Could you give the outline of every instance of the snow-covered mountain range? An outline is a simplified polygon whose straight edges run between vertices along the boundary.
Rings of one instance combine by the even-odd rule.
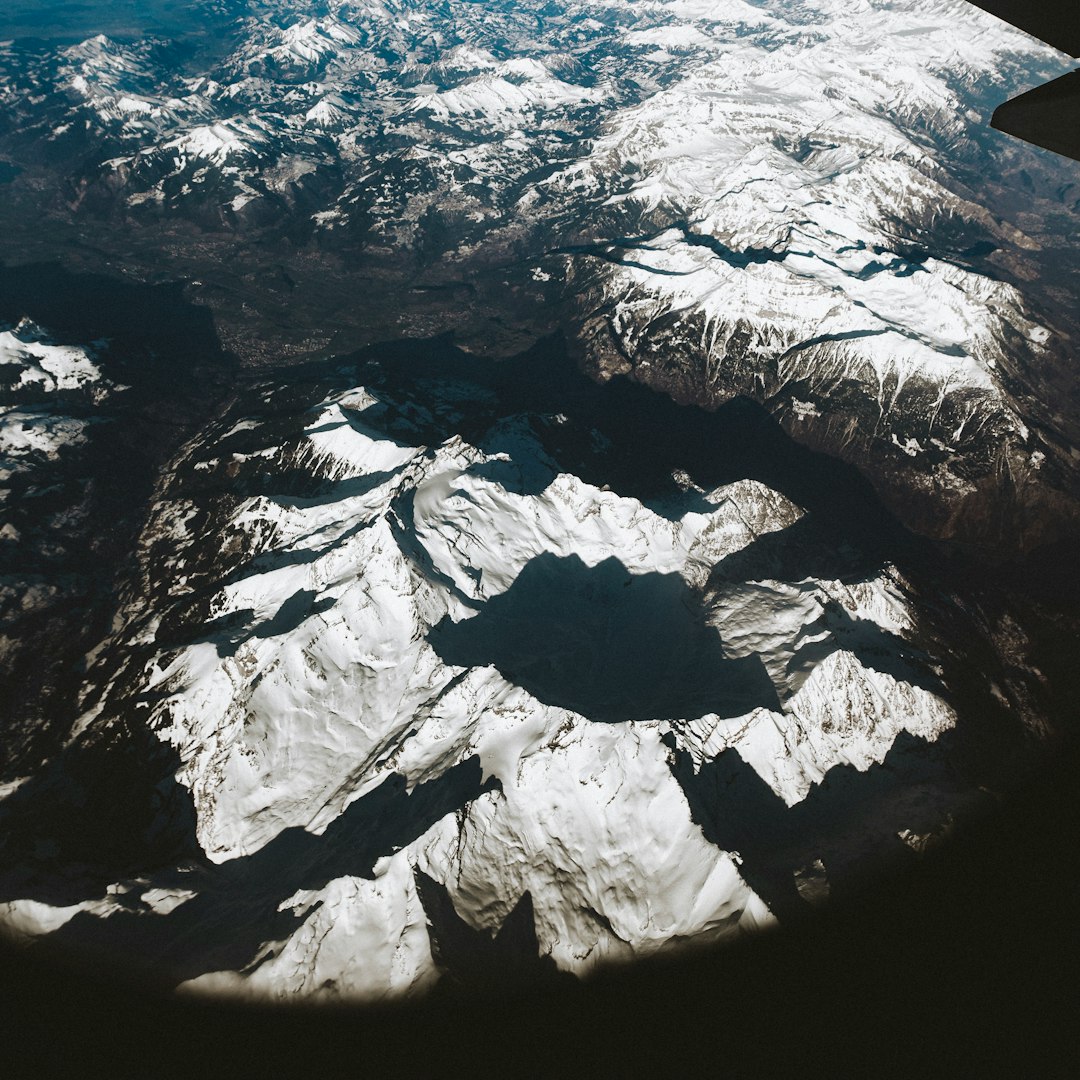
[[[572,374],[567,356],[547,351],[512,362],[480,361],[446,348],[321,367],[282,383],[259,383],[180,454],[162,477],[112,632],[87,657],[78,719],[54,765],[10,790],[5,920],[14,930],[151,964],[157,976],[196,990],[371,999],[425,991],[442,975],[467,982],[495,969],[576,972],[697,942],[730,939],[856,886],[861,860],[887,867],[989,805],[973,774],[957,778],[973,713],[1001,711],[1014,737],[1029,738],[1041,721],[1038,672],[1022,670],[1023,632],[988,631],[978,593],[949,595],[891,525],[867,531],[854,524],[875,514],[872,494],[839,476],[810,474],[803,505],[755,478],[714,483],[717,466],[696,449],[733,422],[750,454],[728,454],[722,468],[740,473],[768,441],[790,446],[759,412],[733,421],[684,410],[639,387],[621,396]],[[135,725],[160,749],[139,765],[153,801],[141,824],[120,824],[121,842],[146,845],[115,881],[85,856],[86,837],[39,808],[74,802],[79,814],[110,797],[80,757],[119,754]],[[163,834],[179,863],[154,861]],[[829,512],[835,485],[851,516]],[[972,688],[959,672],[983,669]]]
[[[135,275],[181,274],[233,343],[257,327],[243,376],[198,407],[190,384],[172,432],[158,434],[131,558],[116,568],[116,601],[62,691],[43,691],[61,740],[8,768],[0,802],[0,915],[22,937],[127,957],[186,990],[378,1000],[507,971],[577,973],[781,923],[917,854],[981,810],[1058,719],[1039,650],[1051,617],[971,558],[1005,559],[1071,533],[1077,522],[1078,409],[1065,393],[1073,340],[1069,169],[986,130],[992,104],[1068,67],[1057,53],[957,0],[604,0],[511,4],[262,0],[239,5],[215,51],[162,41],[0,42],[0,157],[11,165],[7,218],[44,208],[42,244],[103,258]],[[0,336],[6,497],[26,519],[128,392],[102,359],[110,350],[16,321]],[[401,337],[343,358],[326,346],[273,353],[276,330],[324,318],[352,344]],[[7,608],[62,607],[64,591],[20,571],[4,581]],[[167,378],[147,385],[130,362],[136,433],[173,408]],[[16,523],[0,532],[4,544],[41,543]],[[87,535],[110,525],[87,501]]]
[[[1064,377],[1071,326],[1054,324],[1032,260],[1059,228],[1051,214],[1076,202],[1063,172],[986,128],[992,104],[1028,83],[1066,70],[1060,54],[957,0],[904,0],[852,6],[828,0],[794,4],[562,3],[547,6],[336,2],[300,13],[285,1],[252,5],[234,28],[234,47],[202,70],[162,42],[120,43],[101,36],[59,50],[15,44],[3,48],[0,88],[10,123],[3,150],[25,170],[16,182],[35,186],[35,167],[65,176],[53,210],[64,219],[107,221],[148,237],[178,220],[267,242],[268,235],[391,278],[395,290],[418,283],[470,280],[484,267],[514,285],[514,302],[483,295],[511,323],[525,306],[550,323],[572,326],[587,364],[600,374],[623,373],[710,408],[738,393],[757,397],[797,438],[857,463],[916,528],[973,543],[1032,546],[1073,509],[1075,417],[1037,403]],[[1049,171],[1035,213],[1001,214],[1024,169]],[[283,248],[287,289],[300,276]],[[384,282],[372,307],[396,305]],[[410,331],[427,331],[426,311]]]

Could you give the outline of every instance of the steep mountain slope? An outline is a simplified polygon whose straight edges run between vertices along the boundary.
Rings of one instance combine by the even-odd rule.
[[[1006,533],[1033,542],[1055,513],[1053,488],[1073,480],[1041,472],[1073,469],[1062,457],[1056,431],[1031,432],[1013,395],[1018,372],[1064,363],[1060,341],[980,256],[1006,248],[1032,249],[1036,242],[993,218],[962,184],[982,154],[972,138],[971,84],[999,62],[1008,38],[982,27],[959,54],[949,8],[913,10],[920,23],[907,32],[898,13],[879,11],[814,24],[814,37],[755,49],[729,49],[611,123],[588,157],[544,184],[588,191],[587,202],[604,206],[601,241],[569,259],[571,274],[584,255],[608,263],[601,272],[578,271],[582,335],[589,360],[604,374],[625,372],[685,399],[711,406],[740,392],[762,400],[798,438],[860,463],[911,523],[934,533],[993,543]],[[913,37],[933,61],[912,63]]]

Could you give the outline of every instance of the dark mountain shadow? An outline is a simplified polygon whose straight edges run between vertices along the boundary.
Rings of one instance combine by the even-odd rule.
[[[824,864],[832,898],[856,895],[869,881],[890,867],[901,869],[915,858],[915,853],[897,835],[904,830],[931,832],[941,828],[948,807],[962,816],[991,808],[992,797],[951,778],[946,764],[949,736],[933,744],[906,732],[900,732],[882,763],[861,772],[851,765],[836,765],[801,801],[790,808],[732,748],[694,770],[690,753],[679,749],[673,733],[662,737],[672,751],[672,772],[687,797],[692,817],[710,842],[741,857],[740,874],[783,922],[801,918],[811,910],[798,892],[795,873],[818,857]]]
[[[713,510],[698,492],[684,490],[672,479],[673,470],[684,470],[704,490],[745,479],[756,479],[818,516],[830,534],[851,545],[893,549],[922,544],[898,523],[857,468],[795,443],[761,405],[738,397],[712,411],[677,403],[669,397],[621,377],[599,385],[579,369],[562,336],[554,334],[514,359],[494,361],[461,352],[448,336],[422,343],[373,346],[355,356],[357,379],[382,397],[388,410],[376,425],[407,442],[436,442],[458,434],[479,446],[500,418],[531,416],[533,433],[557,467],[597,486],[608,485],[620,495],[635,497],[666,516],[679,517],[690,509]],[[412,409],[405,420],[405,403],[434,401],[455,412],[441,417],[429,409],[426,422]],[[377,423],[370,409],[363,420]]]
[[[473,465],[467,470],[468,474],[498,484],[507,491],[524,496],[537,496],[543,493],[555,477],[557,473],[544,463],[531,458],[524,460],[493,460]]]
[[[223,577],[220,586],[228,586],[246,578],[289,566],[310,565],[325,557],[331,550],[343,546],[356,536],[372,527],[373,522],[362,520],[321,546],[309,548],[273,549],[255,555],[241,566]]]
[[[276,483],[277,477],[273,474],[266,474],[261,478],[264,482],[264,491],[253,491],[254,484],[251,480],[243,486],[246,495],[260,494],[264,495],[279,506],[304,509],[335,504],[344,500],[364,495],[392,479],[397,473],[385,471],[380,471],[349,477],[338,481],[318,483],[313,491],[309,473],[307,488],[302,494],[287,493],[285,487]]]
[[[532,982],[538,980],[573,982],[574,977],[559,970],[550,955],[541,955],[536,929],[531,895],[526,891],[494,936],[472,927],[457,914],[447,888],[417,868],[414,872],[416,887],[429,924],[434,959],[444,977],[439,986],[452,992],[456,989],[491,990],[511,982]]]
[[[49,950],[68,949],[74,954],[98,954],[113,962],[122,957],[173,984],[216,970],[240,970],[251,964],[265,943],[285,939],[312,914],[277,908],[297,890],[317,890],[342,876],[373,877],[375,861],[410,844],[446,815],[458,812],[483,793],[500,789],[495,777],[483,782],[479,758],[471,758],[407,794],[405,777],[394,773],[375,789],[354,802],[318,836],[300,827],[288,828],[255,853],[214,866],[203,860],[189,868],[154,873],[154,886],[194,890],[198,894],[165,914],[158,914],[134,897],[128,910],[114,912],[106,919],[82,912],[42,941]]]
[[[661,738],[672,748],[674,758],[671,768],[687,799],[692,817],[710,843],[741,857],[740,872],[746,882],[781,920],[801,914],[803,906],[793,877],[799,860],[789,855],[799,838],[797,824],[785,804],[734,750],[726,750],[694,772],[690,754],[676,748],[675,737],[669,733]]]
[[[806,515],[784,529],[759,535],[751,543],[721,559],[711,570],[706,591],[717,591],[724,583],[772,580],[795,582],[811,577],[825,580],[866,581],[878,575],[886,561],[881,554],[855,547],[851,542],[836,538],[834,530],[815,516]]]
[[[930,666],[931,660],[927,654],[899,636],[869,620],[854,618],[836,602],[831,600],[825,603],[822,617],[804,628],[804,633],[810,638],[823,629],[829,633],[827,638],[809,642],[798,650],[789,663],[787,672],[795,676],[792,686],[800,685],[814,668],[835,651],[844,650],[853,654],[863,667],[889,675],[898,681],[918,687],[948,701],[951,696],[943,681]]]
[[[256,616],[254,609],[247,608],[232,612],[204,625],[201,639],[214,641],[219,657],[233,657],[241,645],[252,639],[266,639],[290,633],[311,617],[331,609],[337,601],[330,595],[319,600],[315,591],[301,589],[289,596],[270,619],[261,622]]]
[[[104,896],[109,883],[139,874],[145,867],[200,858],[202,853],[196,838],[196,812],[189,790],[175,778],[182,765],[177,750],[149,730],[139,708],[91,736],[71,743],[0,803],[0,900],[33,899],[61,907]]]
[[[97,402],[84,393],[81,404],[53,402],[65,413],[96,421],[87,444],[70,448],[56,461],[46,463],[33,475],[33,490],[5,501],[5,516],[22,538],[3,552],[6,573],[24,582],[40,574],[55,591],[56,601],[12,620],[5,631],[19,646],[9,651],[0,675],[0,772],[7,778],[28,773],[58,749],[78,708],[76,700],[83,686],[82,658],[106,633],[114,615],[118,583],[130,571],[131,559],[160,467],[218,408],[236,373],[236,360],[221,347],[210,310],[187,302],[180,285],[146,285],[100,275],[72,273],[55,264],[0,266],[0,324],[13,324],[28,316],[60,344],[97,345],[97,362],[108,382],[126,387]]]
[[[449,335],[428,341],[374,346],[354,357],[353,375],[382,398],[389,418],[402,403],[434,394],[461,409],[461,422],[437,421],[423,433],[414,427],[404,441],[431,441],[458,433],[472,442],[521,457],[527,448],[505,432],[502,421],[515,416],[527,421],[527,433],[557,470],[573,473],[588,483],[636,498],[667,517],[714,509],[700,493],[675,480],[673,470],[682,469],[704,490],[751,478],[781,493],[808,513],[788,529],[764,535],[719,563],[706,591],[720,589],[724,581],[778,580],[796,582],[811,576],[851,582],[869,580],[889,564],[898,566],[919,594],[920,635],[932,643],[958,711],[994,720],[994,738],[981,738],[975,724],[962,724],[965,743],[1023,742],[1023,725],[1005,714],[992,689],[1008,674],[982,637],[987,612],[1003,610],[1036,584],[1054,605],[1062,606],[1055,580],[1028,566],[1010,577],[961,552],[914,535],[884,506],[868,480],[854,467],[796,443],[760,405],[737,397],[712,412],[674,400],[621,377],[600,385],[579,371],[562,337],[555,334],[512,360],[492,361],[456,350]],[[941,685],[915,652],[892,639],[863,641],[863,628],[852,628],[860,659],[932,690]],[[1050,624],[1039,650],[1063,653],[1042,660],[1071,673],[1076,644]],[[545,479],[541,474],[525,480],[500,466],[491,477],[512,490],[535,493]],[[1067,693],[1048,706],[1061,715],[1071,715]],[[977,769],[986,769],[994,753],[978,751]],[[998,595],[997,580],[1009,589],[1008,597]],[[494,392],[494,402],[476,388]],[[1071,674],[1061,685],[1076,685]]]
[[[447,617],[429,632],[428,641],[446,663],[468,667],[492,664],[508,679],[546,703],[570,709],[599,722],[618,722],[635,719],[683,719],[713,712],[723,716],[740,716],[759,706],[780,709],[776,691],[758,656],[734,660],[724,657],[721,635],[706,623],[690,589],[677,574],[632,574],[614,557],[590,568],[577,555],[564,558],[545,553],[528,562],[508,591],[490,599],[476,616],[455,624]]]

